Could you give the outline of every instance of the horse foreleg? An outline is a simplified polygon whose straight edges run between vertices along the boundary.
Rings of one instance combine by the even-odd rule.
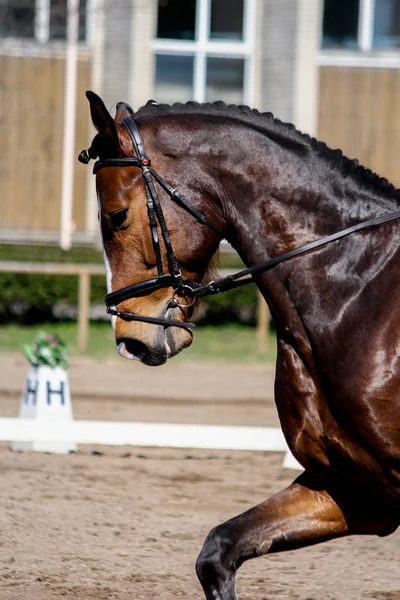
[[[307,474],[303,474],[289,487],[271,498],[240,515],[214,528],[207,537],[196,564],[196,571],[204,590],[207,600],[236,600],[235,573],[242,563],[249,559],[269,553],[299,548],[349,534],[348,524],[342,511],[334,499],[311,478]]]

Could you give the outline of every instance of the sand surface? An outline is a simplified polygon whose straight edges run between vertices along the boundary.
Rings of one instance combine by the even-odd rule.
[[[124,447],[82,447],[76,455],[14,454],[3,444],[0,449],[1,496],[0,529],[0,599],[5,600],[141,600],[203,599],[194,571],[194,563],[205,536],[213,526],[259,502],[289,484],[296,473],[282,468],[282,454],[274,453],[156,449]],[[358,537],[330,542],[312,548],[260,558],[244,564],[237,573],[239,600],[319,600],[400,599],[399,563],[400,555],[400,532],[386,538]]]
[[[156,449],[129,447],[79,447],[79,453],[66,456],[12,453],[6,444],[0,444],[0,600],[170,600],[178,598],[202,600],[203,594],[195,575],[194,564],[205,537],[212,527],[258,503],[290,484],[298,472],[282,469],[283,455],[276,453]],[[273,373],[255,369],[235,372],[236,380],[221,370],[208,373],[197,368],[168,371],[157,379],[152,369],[144,372],[83,364],[71,367],[74,415],[76,419],[147,421],[242,425],[279,425],[272,396]],[[237,583],[239,600],[400,600],[400,531],[387,538],[357,537],[334,541],[310,548],[261,558],[245,563],[238,572]],[[16,416],[26,367],[22,361],[3,361],[0,416]],[[98,398],[91,397],[94,382],[97,386]]]

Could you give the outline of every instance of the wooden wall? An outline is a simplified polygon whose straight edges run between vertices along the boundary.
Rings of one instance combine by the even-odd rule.
[[[24,232],[28,231],[59,232],[60,216],[64,73],[65,61],[61,58],[45,58],[13,56],[0,56],[0,240],[2,229]],[[329,146],[342,149],[345,154],[354,158],[400,187],[400,70],[390,69],[343,67],[321,67],[318,125],[318,138],[327,142]],[[78,92],[76,138],[76,156],[88,143],[89,112],[84,93],[89,86],[90,62],[88,58],[80,58],[78,64]],[[86,169],[78,165],[75,172],[73,217],[77,232],[85,229]]]
[[[400,187],[400,70],[395,69],[332,67],[321,67],[320,73],[319,131],[317,137],[333,148],[339,148],[349,157],[359,159],[360,163],[390,180],[396,187]]]
[[[0,56],[0,240],[2,229],[24,231],[58,232],[60,227],[61,166],[62,156],[64,74],[65,61],[61,58],[44,58],[13,56]],[[89,73],[89,61],[81,58],[78,63],[78,96],[76,138],[76,154],[88,145],[88,106],[83,92],[88,89]],[[77,231],[85,229],[85,202],[86,170],[78,167],[75,173],[73,218]]]

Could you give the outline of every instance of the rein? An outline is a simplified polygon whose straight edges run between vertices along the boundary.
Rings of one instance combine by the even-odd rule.
[[[203,225],[207,227],[222,239],[223,233],[218,229],[174,188],[167,183],[158,173],[151,168],[151,162],[146,154],[143,141],[138,128],[132,117],[126,117],[121,123],[129,133],[136,153],[136,159],[131,157],[102,159],[96,161],[92,172],[96,174],[101,168],[133,166],[141,169],[146,194],[149,223],[156,260],[157,276],[107,294],[104,299],[107,313],[127,321],[138,321],[162,326],[165,328],[173,326],[184,329],[191,334],[191,330],[196,325],[192,323],[140,315],[120,310],[115,307],[124,300],[144,296],[160,289],[170,287],[174,290],[174,294],[167,308],[187,308],[198,298],[221,293],[245,285],[255,282],[254,276],[259,275],[290,259],[361,230],[400,218],[400,210],[367,220],[299,247],[254,266],[206,284],[200,284],[192,280],[183,278],[172,246],[168,230],[153,179],[159,184],[173,201]],[[169,273],[164,273],[158,229],[160,229],[165,246]],[[78,157],[79,161],[87,165],[92,157],[89,150],[83,150]],[[182,305],[176,297],[177,292],[194,300],[191,304]]]

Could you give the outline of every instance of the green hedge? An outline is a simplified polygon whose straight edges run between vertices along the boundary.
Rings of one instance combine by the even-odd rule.
[[[23,323],[33,323],[54,318],[53,307],[58,301],[76,307],[78,295],[78,276],[0,273],[0,318],[2,322],[17,321]],[[0,260],[72,263],[102,263],[101,253],[98,249],[90,247],[80,247],[65,251],[55,246],[46,246],[2,244],[0,248]],[[91,279],[91,302],[101,302],[105,292],[105,278],[96,276]]]
[[[217,295],[208,297],[203,300],[205,314],[202,320],[210,324],[226,323],[234,321],[249,324],[255,324],[257,309],[257,290],[254,284]]]
[[[61,302],[65,305],[76,306],[78,297],[78,276],[0,273],[0,321],[5,322],[15,321],[23,323],[34,323],[54,318],[53,309],[56,304]],[[202,307],[200,320],[211,324],[224,323],[235,321],[246,323],[254,323],[256,314],[257,295],[255,286],[251,285],[230,292],[205,299]],[[75,248],[67,252],[54,247],[0,245],[0,260],[30,260],[52,262],[94,263],[102,261],[101,252],[92,248]],[[106,291],[105,278],[100,276],[92,276],[91,281],[91,304],[101,304]],[[229,266],[224,258],[224,267]]]
[[[78,297],[78,276],[37,275],[6,273],[0,273],[0,317],[3,322],[16,320],[23,323],[31,323],[50,320],[54,317],[53,308],[59,301],[69,305],[76,306]],[[91,303],[101,303],[106,292],[105,277],[96,276],[91,278]]]
[[[99,249],[92,247],[74,247],[67,251],[65,251],[56,246],[25,245],[5,244],[0,244],[0,260],[31,261],[53,262],[74,263],[102,263],[102,255]]]

